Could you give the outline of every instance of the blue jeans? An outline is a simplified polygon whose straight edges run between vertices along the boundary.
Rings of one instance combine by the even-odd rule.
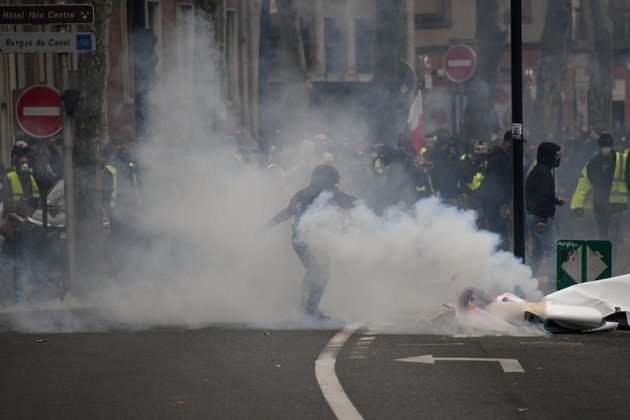
[[[534,275],[535,275],[541,264],[544,255],[547,261],[548,283],[550,291],[555,291],[557,287],[556,282],[557,271],[556,267],[557,263],[557,235],[554,223],[552,219],[547,219],[547,226],[543,231],[538,227],[541,217],[527,213],[526,223],[532,238],[532,252],[529,258],[528,263]]]

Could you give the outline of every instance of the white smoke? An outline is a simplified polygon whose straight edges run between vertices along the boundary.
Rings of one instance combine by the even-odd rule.
[[[225,322],[283,327],[294,324],[300,327],[300,286],[304,270],[292,248],[290,221],[277,226],[260,241],[254,235],[273,215],[286,206],[291,195],[297,191],[279,188],[266,178],[264,169],[255,165],[234,167],[236,148],[209,127],[233,125],[221,110],[226,106],[222,86],[212,82],[193,86],[195,97],[204,101],[192,104],[182,88],[181,74],[176,71],[163,74],[165,88],[153,95],[151,137],[138,151],[139,161],[146,169],[143,184],[149,205],[138,220],[145,239],[129,256],[130,262],[116,279],[110,279],[77,301],[72,297],[63,301],[24,305],[30,308],[58,310],[70,307],[98,308],[97,319],[74,313],[50,318],[28,316],[11,321],[13,328],[22,331],[61,331],[111,328],[123,325],[137,328],[168,325],[196,327]],[[366,318],[372,322],[388,322],[402,314],[439,308],[441,303],[455,302],[457,291],[469,286],[476,286],[491,294],[515,291],[531,301],[542,297],[530,270],[510,254],[496,251],[498,236],[475,228],[475,214],[444,205],[436,198],[420,201],[411,209],[392,208],[381,217],[362,204],[351,210],[340,210],[330,205],[325,195],[317,200],[301,220],[298,233],[317,246],[328,246],[331,259],[331,278],[321,303],[322,311],[344,323]],[[198,63],[206,72],[214,69],[213,63]],[[209,36],[205,32],[196,42],[208,42]],[[370,186],[347,192],[356,195]],[[344,162],[333,162],[334,166],[345,167]],[[225,121],[208,121],[213,118],[225,118]]]

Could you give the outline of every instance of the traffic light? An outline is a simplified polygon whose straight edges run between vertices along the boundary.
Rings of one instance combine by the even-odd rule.
[[[149,93],[158,83],[158,77],[156,71],[156,66],[159,60],[156,54],[155,48],[157,41],[157,37],[152,29],[147,29],[141,28],[134,31],[133,38],[133,53],[134,65],[135,85],[136,93],[141,94]]]

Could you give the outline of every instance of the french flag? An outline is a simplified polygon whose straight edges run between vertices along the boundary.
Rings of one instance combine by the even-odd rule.
[[[412,104],[407,122],[410,130],[410,140],[412,145],[419,154],[425,142],[426,137],[425,132],[423,115],[422,92],[419,90],[416,98]]]

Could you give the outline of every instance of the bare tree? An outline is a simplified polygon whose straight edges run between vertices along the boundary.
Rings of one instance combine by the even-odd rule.
[[[532,140],[537,141],[542,137],[551,133],[558,134],[562,129],[562,81],[567,70],[567,66],[571,34],[571,0],[557,0],[548,3],[546,20],[541,40],[541,51],[539,73],[537,87],[537,94],[534,105],[533,116],[534,123],[531,127],[531,134]]]
[[[507,33],[499,27],[499,0],[476,0],[476,23],[475,34],[478,42],[476,52],[476,66],[475,73],[465,85],[465,91],[469,92],[467,100],[468,105],[464,111],[464,118],[461,138],[462,142],[479,137],[489,138],[492,127],[496,90],[497,86],[499,65],[502,57]]]
[[[95,34],[96,50],[91,54],[80,54],[78,69],[78,88],[82,93],[74,123],[74,159],[75,211],[77,222],[76,236],[77,261],[81,262],[77,268],[77,273],[82,284],[89,280],[99,276],[104,268],[103,251],[102,201],[100,191],[100,179],[102,168],[101,154],[104,132],[104,107],[109,71],[108,38],[109,24],[114,0],[95,0],[90,3],[94,6],[94,23],[89,30]]]
[[[612,49],[612,35],[613,27],[609,16],[608,1],[584,0],[582,4],[583,12],[581,16],[583,20],[586,33],[587,47],[591,57],[589,64],[589,74],[590,82],[587,96],[588,100],[588,120],[590,125],[608,130],[612,130],[612,92],[613,86]]]

